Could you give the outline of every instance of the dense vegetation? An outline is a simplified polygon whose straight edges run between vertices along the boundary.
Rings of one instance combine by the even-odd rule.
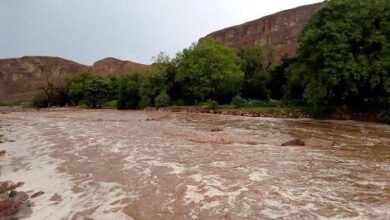
[[[303,88],[303,98],[309,103],[319,107],[334,106],[342,106],[356,108],[366,108],[388,104],[390,91],[390,0],[374,0],[370,1],[360,0],[334,0],[326,2],[320,11],[312,17],[301,35],[299,42],[300,47],[298,52],[297,59],[290,71],[295,83]]]
[[[319,113],[325,110],[378,111],[380,116],[384,121],[389,120],[390,84],[390,0],[331,0],[325,2],[320,11],[310,19],[299,39],[299,49],[295,57],[285,56],[277,67],[271,65],[273,59],[272,46],[262,48],[258,45],[249,45],[236,53],[232,50],[213,40],[206,40],[185,49],[172,58],[160,53],[155,60],[152,70],[145,73],[139,73],[110,77],[104,77],[83,73],[68,79],[62,87],[56,87],[50,82],[34,100],[34,105],[40,107],[59,105],[84,105],[93,108],[112,105],[104,103],[115,103],[118,109],[134,109],[152,106],[159,107],[174,105],[198,105],[204,103],[215,108],[219,104],[230,104],[236,107],[254,106],[273,102],[278,99],[280,103],[292,105],[303,104],[311,107]]]

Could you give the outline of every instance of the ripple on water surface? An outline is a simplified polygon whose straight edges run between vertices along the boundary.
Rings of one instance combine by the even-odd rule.
[[[26,182],[25,190],[44,191],[45,195],[35,202],[31,219],[83,218],[88,217],[99,219],[215,219],[219,218],[234,219],[256,218],[261,219],[281,218],[292,219],[386,219],[390,218],[390,130],[388,126],[365,123],[303,120],[290,120],[197,114],[145,112],[138,111],[124,112],[100,110],[92,111],[75,111],[68,110],[52,112],[28,112],[10,113],[2,116],[1,124],[0,133],[16,141],[2,144],[1,147],[7,150],[7,156],[2,163],[2,178]],[[282,143],[293,138],[300,138],[306,142],[306,146],[281,146]]]

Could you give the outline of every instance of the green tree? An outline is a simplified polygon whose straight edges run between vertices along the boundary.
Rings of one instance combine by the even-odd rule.
[[[183,93],[183,98],[189,103],[199,103],[211,99],[226,103],[231,101],[232,97],[238,94],[241,88],[243,78],[243,74],[238,63],[238,60],[235,54],[232,50],[213,40],[205,40],[184,50],[181,54],[176,81],[182,85]]]
[[[154,77],[150,76],[146,77],[142,80],[142,81],[140,89],[140,98],[141,96],[140,104],[139,104],[141,108],[149,107],[154,106],[154,100],[158,91],[154,85],[156,85],[156,81]]]
[[[42,92],[37,93],[34,97],[32,102],[32,106],[36,108],[47,108],[48,106],[48,102],[47,97],[44,92],[40,91]]]
[[[118,77],[118,83],[117,94],[118,98],[117,107],[119,109],[137,109],[139,106],[140,99],[139,90],[140,79],[138,74],[134,74],[136,75],[126,76],[122,76]]]
[[[68,92],[66,87],[62,85],[57,85],[53,82],[51,81],[47,81],[45,85],[40,88],[42,93],[38,95],[37,98],[40,99],[39,96],[44,96],[46,101],[45,101],[47,106],[45,107],[60,106],[64,106],[68,104],[69,102]]]
[[[288,73],[287,71],[290,66],[295,60],[295,58],[289,58],[286,54],[282,59],[281,63],[272,70],[270,74],[271,75],[270,79],[267,83],[267,88],[269,89],[270,93],[270,97],[273,99],[279,100],[285,97],[285,92],[287,85],[288,77]],[[300,96],[302,95],[298,95],[298,97]]]
[[[85,98],[86,90],[87,92],[89,82],[93,79],[92,75],[88,73],[81,73],[66,79],[65,83],[65,87],[67,88],[68,95],[70,102],[74,105],[78,105],[80,101],[84,99]]]
[[[251,45],[243,48],[239,51],[238,55],[241,66],[241,70],[245,73],[242,89],[242,96],[247,99],[252,99],[267,100],[269,97],[269,92],[265,84],[269,81],[270,76],[269,72],[264,69],[262,62],[263,59],[261,47],[258,45]]]
[[[110,90],[112,89],[110,83],[103,79],[99,79],[98,78],[91,80],[88,84],[88,86],[85,95],[85,99],[88,106],[88,107],[93,108],[101,108],[102,104],[107,101],[107,100],[110,96],[112,91]]]
[[[141,100],[140,103],[141,107],[155,106],[155,101],[157,96],[164,91],[168,94],[168,96],[175,100],[180,99],[182,94],[182,88],[180,83],[175,80],[176,79],[177,71],[180,57],[180,53],[176,58],[172,59],[164,53],[160,53],[156,58],[155,56],[152,70],[148,72],[142,81],[140,91]]]
[[[331,0],[325,2],[320,11],[311,18],[305,28],[299,40],[300,46],[298,52],[297,61],[291,68],[291,80],[296,81],[288,83],[296,86],[299,80],[304,90],[304,98],[310,103],[316,106],[347,106],[357,108],[371,107],[379,105],[389,104],[390,90],[390,0]]]
[[[264,48],[264,59],[266,64],[266,68],[267,70],[271,68],[273,65],[275,61],[275,53],[276,51],[274,45],[270,44],[266,44]]]

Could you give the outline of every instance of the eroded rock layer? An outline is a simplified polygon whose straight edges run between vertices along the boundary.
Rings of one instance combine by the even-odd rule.
[[[272,52],[272,64],[277,64],[285,54],[292,55],[296,52],[298,45],[298,37],[307,21],[313,14],[319,10],[322,4],[318,3],[316,4],[308,5],[284,11],[236,26],[231,27],[212,33],[201,39],[202,40],[206,38],[212,38],[221,42],[227,46],[237,50],[247,45],[260,44],[266,53]]]

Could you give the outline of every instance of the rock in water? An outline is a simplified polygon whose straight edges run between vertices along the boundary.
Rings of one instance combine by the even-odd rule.
[[[0,219],[4,219],[1,217],[4,217],[14,215],[18,212],[18,202],[12,199],[5,199],[7,200],[0,201]]]
[[[24,184],[24,183],[20,182],[15,184],[14,182],[10,181],[0,182],[0,190],[2,191],[0,194],[0,220],[7,220],[25,218],[30,215],[32,211],[30,207],[29,197],[26,192],[20,192],[13,190],[16,188]]]
[[[23,192],[21,192],[11,191],[10,195],[9,197],[15,201],[19,203],[21,203],[29,199],[29,197],[27,193]]]
[[[23,182],[19,182],[15,184],[14,182],[10,181],[3,181],[5,182],[0,182],[0,193],[3,193],[16,189],[16,188],[21,186],[25,184]]]
[[[305,146],[305,142],[300,139],[294,139],[292,140],[291,140],[282,144],[281,146]]]
[[[40,191],[38,192],[37,192],[32,195],[31,194],[31,198],[35,198],[40,196],[44,194],[44,192]]]

